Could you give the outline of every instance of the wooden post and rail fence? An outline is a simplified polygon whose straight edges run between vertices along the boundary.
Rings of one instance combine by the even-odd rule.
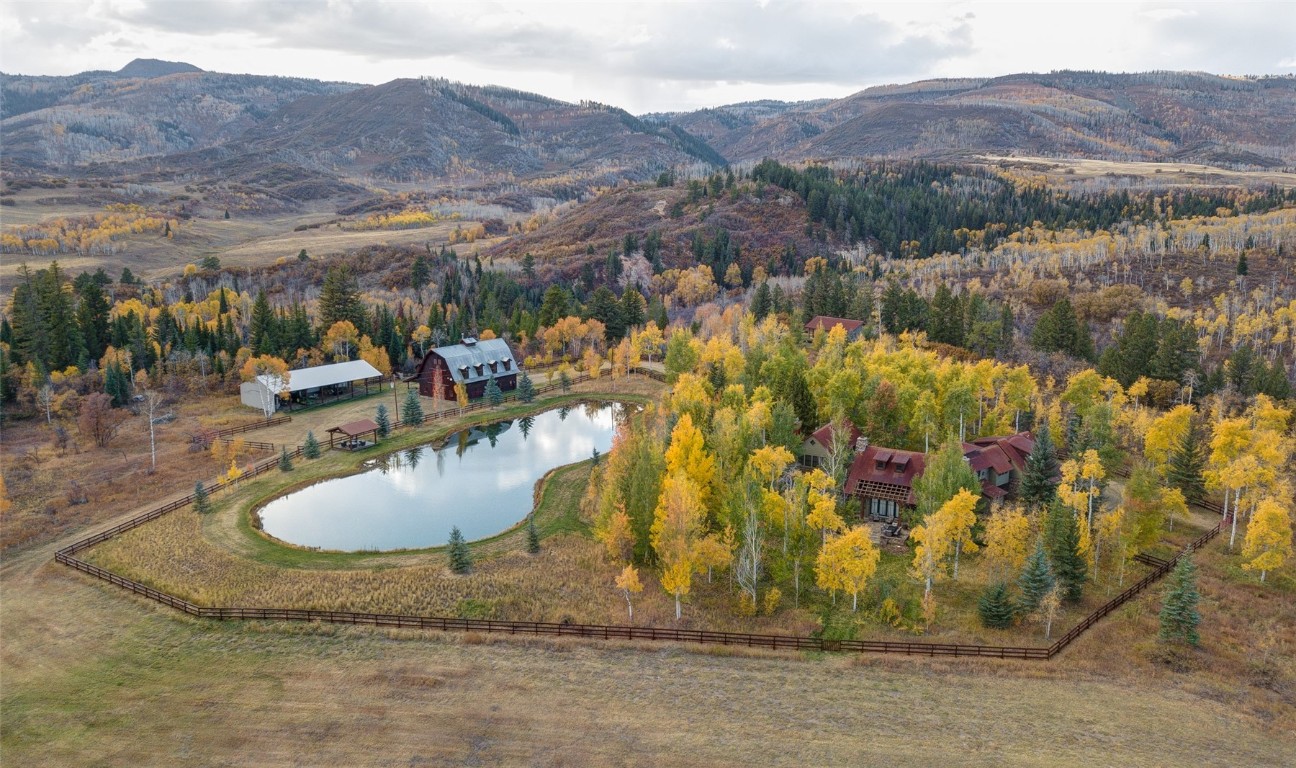
[[[1012,659],[1046,661],[1056,657],[1089,628],[1149,588],[1172,570],[1181,558],[1196,551],[1222,531],[1222,520],[1169,560],[1140,555],[1136,560],[1154,568],[1151,572],[1087,616],[1049,646],[1037,647],[903,641],[837,640],[806,636],[760,634],[641,626],[514,621],[264,607],[220,607],[202,606],[114,573],[76,557],[82,551],[193,503],[192,494],[165,504],[97,534],[79,540],[57,551],[54,561],[149,599],[196,617],[219,620],[299,621],[429,630],[592,639],[688,643],[782,650],[895,654],[936,657]],[[254,477],[278,467],[278,456],[252,466],[242,477]],[[216,492],[231,485],[229,480],[217,482],[205,491]],[[301,446],[289,452],[290,459],[302,456]],[[664,378],[658,371],[644,371],[645,375]],[[464,412],[482,409],[470,405]]]

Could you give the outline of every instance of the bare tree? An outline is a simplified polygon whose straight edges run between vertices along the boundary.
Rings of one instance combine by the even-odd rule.
[[[127,413],[112,407],[112,398],[104,393],[92,393],[83,399],[78,418],[78,428],[82,434],[92,438],[99,447],[105,447],[109,444],[128,417]]]
[[[144,408],[148,422],[150,441],[151,464],[150,473],[156,471],[156,426],[158,409],[164,402],[165,398],[162,393],[154,390],[146,390],[144,394]]]
[[[55,397],[54,389],[51,383],[47,381],[37,392],[36,397],[38,403],[44,411],[47,418],[47,424],[52,424],[52,408]]]

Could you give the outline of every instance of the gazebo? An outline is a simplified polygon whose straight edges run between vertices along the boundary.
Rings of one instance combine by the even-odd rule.
[[[379,427],[372,419],[361,419],[328,429],[330,449],[340,447],[349,450],[356,450],[368,447],[377,443]],[[364,436],[372,434],[372,440],[366,440]],[[336,442],[339,435],[343,436],[341,442]]]

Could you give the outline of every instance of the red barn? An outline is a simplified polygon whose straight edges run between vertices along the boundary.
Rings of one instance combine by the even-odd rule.
[[[417,374],[420,395],[451,401],[456,400],[455,385],[461,383],[466,386],[469,400],[483,397],[488,380],[493,378],[501,390],[506,392],[516,389],[519,367],[507,343],[501,339],[478,340],[467,336],[460,344],[436,348],[428,352],[420,363]]]

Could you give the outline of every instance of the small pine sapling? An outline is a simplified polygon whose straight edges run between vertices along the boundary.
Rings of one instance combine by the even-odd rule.
[[[198,481],[195,486],[193,497],[193,504],[195,511],[199,514],[206,514],[211,511],[210,500],[202,482]]]
[[[527,373],[523,372],[520,376],[518,381],[517,392],[518,398],[525,403],[530,403],[535,400],[536,393],[533,381]]]
[[[377,426],[377,438],[382,439],[388,437],[391,430],[391,424],[387,408],[383,403],[377,406],[375,417],[375,422]]]
[[[285,447],[282,447],[278,465],[279,470],[283,472],[288,472],[293,470],[293,466],[291,460]]]
[[[1014,615],[1014,607],[1008,593],[1007,585],[1001,582],[988,588],[981,596],[978,603],[978,612],[982,625],[989,628],[1002,629],[1012,626]]]
[[[448,542],[448,552],[451,570],[457,574],[465,574],[471,571],[472,563],[472,558],[467,544],[459,528],[455,525],[452,529]]]
[[[316,459],[320,457],[321,453],[321,448],[319,443],[312,431],[308,431],[303,447],[303,456],[308,459]]]
[[[1159,617],[1160,623],[1158,638],[1162,643],[1179,642],[1194,646],[1199,644],[1198,626],[1200,622],[1200,615],[1197,607],[1200,597],[1196,584],[1196,567],[1189,556],[1183,556],[1170,575]]]
[[[528,517],[526,533],[527,543],[527,551],[532,555],[540,553],[540,537],[535,523],[534,514]]]
[[[424,416],[418,391],[412,388],[407,390],[407,394],[402,407],[402,422],[407,426],[416,426],[422,423]]]

